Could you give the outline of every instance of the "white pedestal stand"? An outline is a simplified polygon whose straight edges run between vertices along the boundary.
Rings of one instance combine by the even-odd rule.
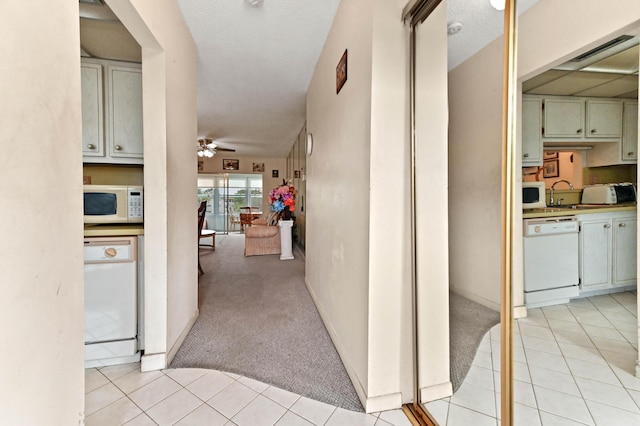
[[[281,243],[281,251],[280,260],[289,260],[294,258],[292,251],[292,240],[291,231],[292,233],[293,220],[279,220]]]

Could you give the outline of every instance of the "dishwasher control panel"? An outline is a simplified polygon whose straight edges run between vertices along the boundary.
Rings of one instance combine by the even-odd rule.
[[[135,239],[130,237],[110,238],[105,238],[97,237],[95,238],[85,238],[84,247],[84,264],[97,263],[124,262],[136,261]]]
[[[547,219],[542,219],[524,220],[524,236],[536,236],[551,235],[567,233],[575,233],[579,232],[579,226],[577,218],[573,217],[557,217],[559,218]]]

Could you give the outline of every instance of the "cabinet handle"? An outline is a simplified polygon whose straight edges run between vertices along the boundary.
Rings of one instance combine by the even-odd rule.
[[[580,134],[581,133],[583,132],[583,129],[578,129],[576,133]]]
[[[630,156],[634,155],[634,152],[628,152],[628,154],[626,155]]]
[[[122,149],[123,148],[119,145],[115,145],[114,148],[116,151],[121,151]]]
[[[597,129],[593,129],[589,132],[592,134],[593,134],[597,133]]]
[[[87,147],[88,149],[93,150],[96,148],[94,144],[88,144]]]
[[[530,156],[529,155],[528,153],[524,153],[524,155],[522,155],[526,158]]]
[[[604,224],[604,228],[609,228],[612,226],[609,224]]]
[[[619,223],[619,227],[626,227],[626,223]]]

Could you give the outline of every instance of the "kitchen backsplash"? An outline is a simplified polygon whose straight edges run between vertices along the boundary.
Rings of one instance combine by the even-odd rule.
[[[584,185],[605,183],[610,183],[629,182],[636,183],[637,169],[637,164],[631,164],[627,165],[618,165],[599,167],[583,168],[583,181]]]
[[[144,185],[144,177],[143,166],[135,165],[109,165],[85,164],[83,167],[83,174],[84,182],[96,185]]]

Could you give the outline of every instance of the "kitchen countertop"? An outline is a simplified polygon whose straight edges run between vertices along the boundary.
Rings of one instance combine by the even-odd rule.
[[[632,211],[636,211],[637,207],[636,203],[630,204],[604,205],[601,207],[593,207],[574,209],[570,207],[560,206],[562,207],[553,207],[530,209],[523,210],[523,219],[536,218],[541,218],[563,216],[569,216],[589,214],[619,212]]]
[[[109,224],[111,225],[87,224],[84,225],[84,236],[87,237],[116,236],[133,236],[144,235],[144,225],[140,223],[138,224]]]

